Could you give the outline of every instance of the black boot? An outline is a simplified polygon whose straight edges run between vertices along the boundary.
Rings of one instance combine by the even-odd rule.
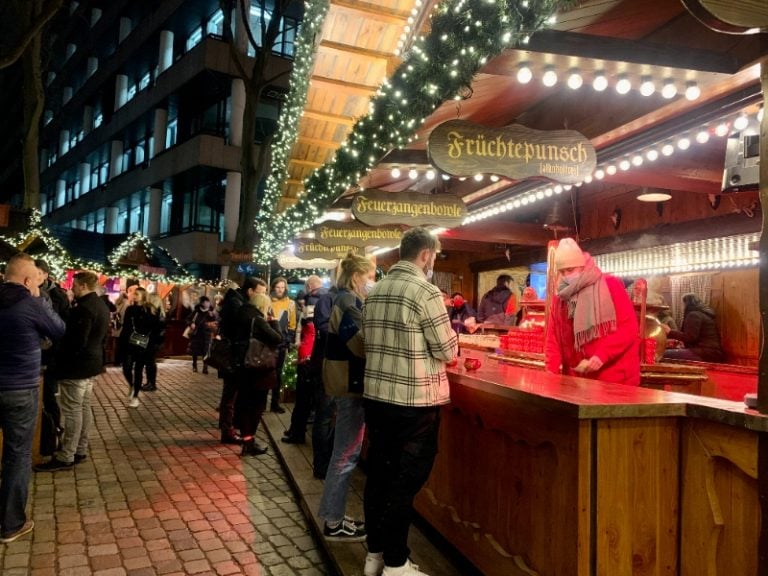
[[[262,455],[266,453],[268,449],[267,446],[262,446],[256,443],[254,438],[244,441],[242,447],[241,456],[253,456]]]

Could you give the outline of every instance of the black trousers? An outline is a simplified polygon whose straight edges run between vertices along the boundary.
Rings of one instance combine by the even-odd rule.
[[[304,439],[306,432],[307,422],[314,403],[315,389],[315,380],[314,368],[307,362],[297,364],[296,402],[292,412],[290,428],[286,433],[289,437],[300,439]]]
[[[235,432],[235,424],[234,420],[235,414],[235,405],[237,398],[239,386],[238,385],[238,380],[234,374],[225,374],[223,378],[223,385],[219,408],[219,427],[223,435],[234,436]]]
[[[287,351],[287,347],[283,346],[279,346],[277,354],[276,377],[276,381],[272,389],[271,405],[271,409],[274,409],[280,405],[280,392],[282,385],[282,370],[285,362]]]
[[[385,565],[393,567],[402,566],[408,558],[410,551],[407,545],[408,534],[413,514],[413,499],[429,477],[437,451],[440,414],[440,407],[406,407],[366,399],[364,403],[366,425],[369,442],[367,455],[368,461],[368,472],[364,495],[364,505],[367,533],[367,546],[370,553],[383,553]]]

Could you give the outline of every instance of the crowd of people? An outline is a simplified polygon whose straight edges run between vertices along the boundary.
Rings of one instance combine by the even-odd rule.
[[[280,414],[281,375],[288,349],[297,347],[296,403],[282,443],[304,444],[311,423],[314,476],[325,481],[318,512],[324,522],[323,535],[331,541],[367,541],[364,576],[424,576],[409,559],[408,534],[414,498],[428,478],[437,452],[441,406],[451,401],[445,366],[458,355],[458,334],[472,329],[478,321],[508,323],[520,307],[512,277],[502,274],[475,311],[459,292],[449,296],[429,281],[440,242],[424,228],[412,228],[402,235],[399,260],[377,284],[372,260],[350,253],[341,263],[336,284],[326,290],[318,276],[310,276],[296,301],[289,297],[287,279],[276,277],[269,287],[262,279],[249,277],[214,301],[203,295],[185,321],[193,372],[209,373],[208,354],[214,339],[227,341],[232,362],[217,372],[223,384],[218,410],[222,444],[240,444],[243,457],[263,455],[269,448],[256,442],[256,432],[266,408]],[[139,393],[157,390],[157,353],[163,343],[166,323],[163,302],[132,281],[114,305],[101,295],[96,274],[84,271],[74,274],[71,298],[53,280],[46,265],[22,253],[9,260],[0,290],[0,332],[16,334],[0,352],[0,421],[4,434],[2,475],[0,479],[0,542],[10,542],[31,531],[35,525],[25,514],[40,373],[43,369],[43,445],[48,444],[50,460],[33,468],[40,473],[69,469],[87,458],[94,378],[104,370],[105,344],[110,334],[116,337],[116,357],[128,385],[128,407],[139,407]],[[572,238],[561,239],[555,252],[556,290],[551,299],[545,345],[546,371],[632,385],[640,382],[637,314],[622,281],[601,271]],[[687,345],[677,357],[716,360],[723,357],[712,310],[695,295],[686,293],[683,329],[664,325],[669,334]],[[364,521],[345,513],[350,476],[357,464],[366,434],[368,474],[364,494]],[[259,367],[248,361],[256,341],[274,361]]]

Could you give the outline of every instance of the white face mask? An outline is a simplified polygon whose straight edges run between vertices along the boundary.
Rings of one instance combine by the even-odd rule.
[[[434,272],[433,267],[434,269],[435,254],[433,254],[426,266],[422,269],[424,273],[427,280],[431,281]]]
[[[362,293],[366,296],[370,293],[375,284],[376,283],[372,280],[367,280],[364,285],[362,289]]]

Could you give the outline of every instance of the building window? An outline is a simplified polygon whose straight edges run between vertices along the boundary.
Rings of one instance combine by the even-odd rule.
[[[173,120],[168,122],[166,134],[166,149],[167,149],[175,145],[177,140],[177,119],[174,118]]]
[[[134,98],[137,92],[137,87],[136,83],[134,83],[128,88],[127,92],[127,96],[126,103]]]
[[[187,39],[186,44],[186,51],[190,51],[202,41],[202,26],[198,26],[198,27],[194,29]]]
[[[139,91],[143,90],[149,86],[150,84],[151,79],[151,75],[149,71],[141,78],[139,85]]]
[[[223,36],[223,23],[224,19],[223,14],[221,8],[214,13],[208,21],[206,28],[207,34],[212,35]]]
[[[94,122],[94,128],[98,128],[103,122],[103,115],[100,111],[95,115]]]

